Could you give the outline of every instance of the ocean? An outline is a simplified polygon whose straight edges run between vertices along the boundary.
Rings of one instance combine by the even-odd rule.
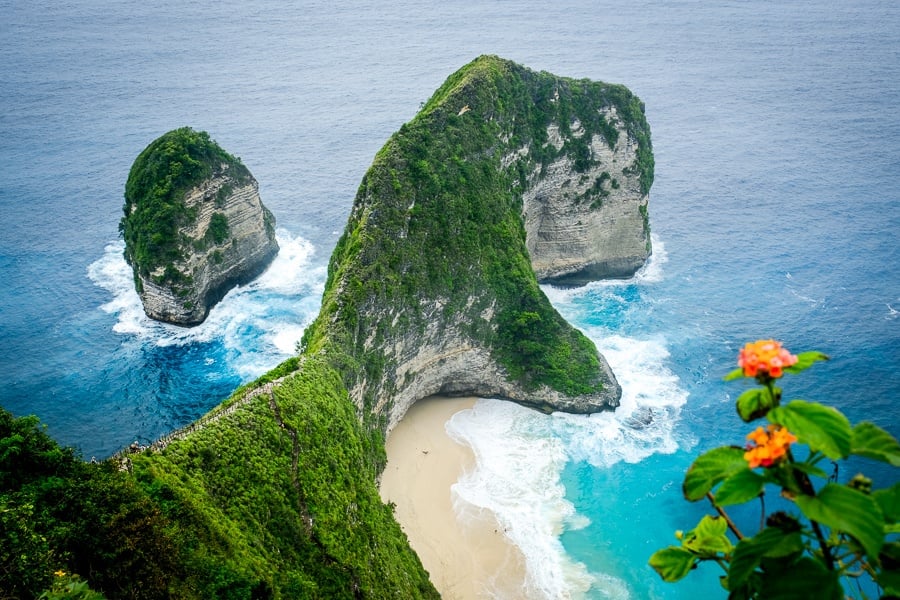
[[[100,0],[33,2],[0,0],[0,356],[0,404],[17,415],[37,414],[59,442],[101,459],[133,441],[148,442],[203,415],[236,388],[291,356],[304,328],[317,314],[328,258],[344,225],[358,185],[377,151],[451,73],[480,54],[495,54],[553,74],[625,84],[645,102],[657,161],[649,208],[654,247],[653,259],[634,278],[571,289],[544,288],[551,300],[608,358],[624,390],[617,412],[591,416],[543,415],[500,401],[484,400],[450,420],[448,432],[473,447],[478,465],[454,487],[455,502],[491,508],[526,558],[534,598],[721,598],[717,571],[706,565],[677,585],[663,584],[647,565],[648,557],[710,510],[681,499],[682,473],[698,453],[721,444],[741,444],[747,431],[732,411],[742,384],[722,382],[743,343],[765,337],[779,338],[793,351],[820,349],[833,359],[785,382],[785,394],[839,406],[854,422],[865,418],[900,436],[900,4],[890,1],[607,1],[380,2],[244,0],[124,3]],[[276,217],[281,252],[270,270],[254,283],[231,292],[200,327],[188,330],[152,322],[141,311],[117,232],[129,166],[146,144],[167,131],[184,125],[206,131],[258,178],[262,200]],[[860,462],[879,487],[893,482],[891,470]]]

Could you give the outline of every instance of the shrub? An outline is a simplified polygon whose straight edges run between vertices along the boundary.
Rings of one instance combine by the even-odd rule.
[[[847,483],[839,483],[820,467],[823,460],[842,461],[856,455],[900,467],[900,445],[890,433],[867,421],[854,426],[837,409],[797,399],[783,405],[781,388],[775,385],[784,373],[798,373],[828,357],[816,351],[794,356],[774,340],[763,340],[744,346],[738,358],[739,368],[728,375],[727,380],[746,378],[761,384],[742,393],[736,403],[737,414],[746,424],[765,418],[769,423],[747,434],[747,447],[726,446],[707,451],[694,461],[684,478],[683,493],[688,501],[709,500],[719,515],[705,516],[691,532],[675,532],[681,544],[656,551],[649,563],[665,581],[679,581],[701,562],[715,562],[723,571],[722,584],[731,599],[770,598],[810,598],[840,600],[855,593],[866,599],[866,589],[881,589],[882,598],[897,597],[900,589],[900,482],[885,489],[873,489],[872,480],[859,473]],[[761,526],[754,535],[743,534],[724,508],[760,499],[762,508]],[[773,487],[792,504],[792,509],[765,514],[765,489]]]

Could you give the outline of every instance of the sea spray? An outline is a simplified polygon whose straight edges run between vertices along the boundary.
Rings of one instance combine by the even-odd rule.
[[[654,237],[654,256],[632,279],[597,282],[577,289],[543,288],[558,310],[588,335],[608,361],[622,387],[621,405],[615,411],[586,415],[558,413],[546,415],[500,400],[479,400],[473,408],[456,414],[446,425],[452,438],[471,447],[476,457],[475,465],[453,488],[455,510],[463,524],[485,509],[494,513],[506,536],[521,550],[526,560],[528,594],[534,598],[632,598],[629,584],[615,572],[604,572],[604,565],[586,565],[570,557],[560,539],[563,533],[588,527],[592,521],[569,501],[561,478],[567,465],[585,463],[594,469],[608,469],[619,463],[637,463],[655,454],[671,454],[692,442],[679,439],[675,428],[688,395],[666,363],[670,359],[665,338],[636,325],[628,316],[634,311],[645,311],[641,289],[663,279],[661,266],[667,259],[664,244]]]
[[[228,368],[244,380],[258,376],[293,354],[306,326],[317,315],[325,278],[325,268],[311,265],[315,250],[310,242],[279,228],[276,236],[281,250],[267,270],[250,284],[232,289],[212,310],[204,323],[193,328],[183,328],[152,320],[144,314],[140,300],[134,288],[132,271],[123,258],[124,242],[116,241],[107,245],[103,256],[88,267],[88,277],[98,286],[110,292],[114,298],[99,308],[118,317],[111,329],[119,334],[161,347],[212,343],[221,345],[221,352],[207,358],[206,362],[224,359]]]

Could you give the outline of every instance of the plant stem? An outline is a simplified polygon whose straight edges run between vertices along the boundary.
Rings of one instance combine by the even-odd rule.
[[[725,520],[729,528],[739,540],[745,539],[744,537],[735,524],[723,509],[715,503],[715,499],[712,492],[707,492],[706,496],[717,511]]]
[[[759,530],[761,531],[764,529],[765,525],[766,510],[765,509],[765,496],[763,492],[759,496],[761,504],[761,508],[760,523]]]
[[[780,394],[776,396],[774,381],[775,380],[770,378],[766,380],[765,384],[768,390],[773,407],[776,407],[780,405]]]
[[[835,566],[833,557],[830,548],[818,522],[810,519],[813,530],[819,542],[828,570],[834,570]],[[793,472],[795,480],[799,486],[802,493],[814,497],[816,496],[816,491],[808,476],[804,473],[794,469]],[[792,463],[794,462],[792,454],[788,450],[788,458]]]

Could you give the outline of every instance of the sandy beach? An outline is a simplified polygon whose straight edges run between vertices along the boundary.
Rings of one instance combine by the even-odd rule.
[[[468,447],[458,444],[447,435],[445,425],[452,415],[473,405],[476,398],[431,397],[416,403],[389,436],[386,444],[387,464],[382,477],[380,489],[382,500],[396,504],[395,515],[442,597],[448,600],[521,597],[524,578],[524,562],[520,552],[510,544],[500,530],[492,513],[483,513],[473,521],[468,515],[465,523],[459,521],[454,511],[451,487],[465,471],[474,467],[474,456]]]

